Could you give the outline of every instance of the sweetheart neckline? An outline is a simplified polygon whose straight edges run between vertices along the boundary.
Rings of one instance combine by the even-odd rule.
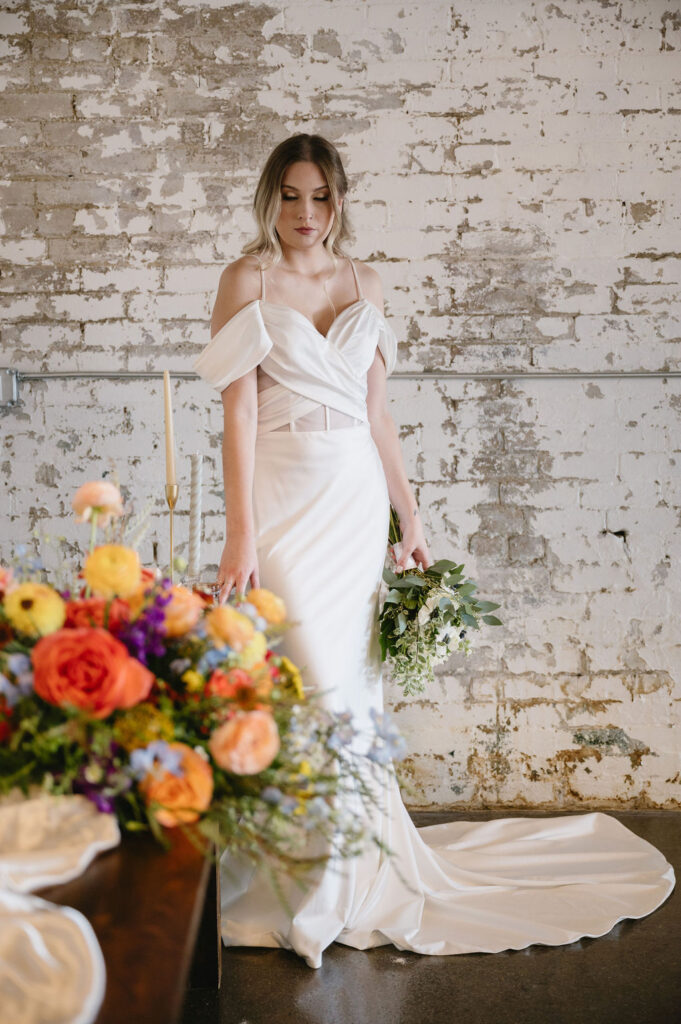
[[[328,340],[329,335],[334,326],[341,317],[352,308],[363,303],[368,303],[373,306],[367,298],[363,297],[354,301],[344,308],[333,320],[328,329],[326,334],[322,334],[310,318],[294,307],[284,304],[270,302],[269,300],[261,299],[256,300],[262,305],[268,305],[275,308],[283,309],[298,315],[324,340]],[[374,306],[375,311],[380,316],[378,309]]]
[[[248,309],[255,306],[269,305],[274,308],[284,309],[297,315],[304,320],[317,335],[324,340],[329,340],[330,333],[337,322],[344,314],[358,305],[365,304],[371,308],[378,317],[386,323],[385,317],[369,299],[362,297],[344,308],[336,317],[330,326],[326,335],[322,334],[305,314],[291,306],[273,303],[268,300],[259,298],[253,299],[239,310],[222,325],[210,340],[215,340],[234,320]]]

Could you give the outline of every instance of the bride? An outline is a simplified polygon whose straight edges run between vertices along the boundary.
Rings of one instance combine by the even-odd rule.
[[[222,272],[212,317],[211,340],[193,365],[202,378],[220,393],[224,409],[223,462],[227,538],[217,574],[221,600],[249,585],[269,588],[284,600],[292,626],[281,647],[331,710],[351,709],[358,729],[371,729],[371,713],[384,709],[377,618],[391,502],[399,517],[403,540],[398,566],[405,567],[411,557],[425,569],[432,564],[419,512],[403,462],[398,434],[386,402],[386,378],[395,367],[397,338],[384,317],[381,278],[373,268],[348,258],[343,245],[351,235],[346,200],[348,183],[337,149],[319,135],[297,134],[279,144],[265,162],[253,201],[259,236]],[[382,806],[372,829],[394,854],[388,858],[376,845],[340,867],[329,862],[305,890],[289,888],[286,895],[294,914],[288,915],[260,869],[222,857],[221,934],[226,945],[277,946],[295,950],[312,968],[321,966],[323,950],[334,941],[360,949],[389,943],[427,955],[521,949],[533,943],[557,945],[607,933],[622,918],[640,918],[657,908],[674,888],[674,872],[661,853],[609,815],[601,813],[440,824],[416,829],[405,809],[392,766],[383,771]]]

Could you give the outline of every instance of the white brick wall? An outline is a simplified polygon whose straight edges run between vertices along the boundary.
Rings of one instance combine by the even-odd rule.
[[[253,233],[249,205],[261,165],[273,145],[295,131],[321,132],[338,144],[350,176],[356,257],[377,265],[384,283],[387,312],[400,340],[398,371],[476,372],[668,372],[681,370],[681,281],[678,110],[681,106],[681,12],[658,0],[607,6],[597,2],[341,2],[237,4],[222,0],[94,7],[22,0],[0,14],[0,226],[2,363],[24,371],[186,371],[207,338],[218,273]],[[443,666],[432,692],[407,700],[387,681],[387,697],[411,743],[404,790],[409,805],[679,806],[681,773],[677,731],[681,691],[680,605],[680,377],[473,380],[442,377],[418,381],[397,376],[389,382],[391,405],[434,555],[460,558],[485,595],[503,602],[504,628],[485,632],[473,657]],[[86,379],[25,382],[22,407],[0,414],[1,554],[38,525],[69,552],[85,538],[68,513],[71,495],[83,480],[114,471],[137,510],[156,502],[142,557],[166,552],[160,381]],[[189,453],[200,447],[206,456],[205,558],[216,563],[223,530],[219,402],[196,380],[173,384],[182,491],[178,516],[180,551],[186,548]]]

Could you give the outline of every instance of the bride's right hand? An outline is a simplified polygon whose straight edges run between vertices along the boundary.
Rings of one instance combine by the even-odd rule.
[[[232,589],[236,586],[236,595],[244,595],[246,583],[250,578],[251,586],[255,588],[259,587],[259,572],[254,535],[237,535],[225,544],[220,562],[217,577],[217,582],[220,588],[218,596],[219,603],[223,604],[230,596]]]

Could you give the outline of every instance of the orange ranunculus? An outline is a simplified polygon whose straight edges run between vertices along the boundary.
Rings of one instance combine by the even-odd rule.
[[[284,601],[278,596],[271,591],[265,588],[253,588],[246,593],[246,600],[252,604],[257,610],[259,614],[265,618],[269,624],[279,624],[285,621],[286,615],[286,609]]]
[[[240,775],[257,774],[269,766],[280,749],[280,739],[276,723],[271,715],[264,710],[241,711],[214,730],[209,741],[209,750],[217,764],[225,770]]]
[[[84,577],[95,595],[108,598],[114,596],[127,597],[139,588],[141,576],[139,557],[135,550],[121,545],[108,544],[97,547],[88,557],[84,566]]]
[[[213,772],[210,764],[198,753],[184,743],[169,743],[170,749],[183,752],[181,766],[184,774],[181,778],[166,771],[159,777],[152,772],[148,773],[138,786],[148,804],[155,800],[164,806],[155,810],[155,817],[160,824],[167,827],[173,827],[181,823],[190,823],[196,821],[209,806],[213,795]]]
[[[57,705],[71,704],[89,712],[94,718],[104,718],[117,708],[130,708],[148,696],[154,680],[153,674],[128,653],[124,645],[104,629],[80,627],[71,629],[63,629],[40,639],[31,652],[34,674],[34,691],[47,702]]]
[[[204,690],[205,696],[219,696],[227,698],[235,698],[242,689],[253,690],[252,681],[249,673],[240,668],[233,668],[226,672],[216,669],[212,673]]]
[[[111,632],[116,633],[130,619],[130,610],[126,602],[118,598],[114,598],[110,603],[108,613],[108,625],[104,627],[107,600],[100,597],[85,599],[77,599],[67,602],[65,628],[92,627],[108,628]]]
[[[166,635],[170,637],[182,636],[198,622],[206,603],[201,596],[180,585],[173,585],[170,590],[172,600],[163,608],[165,619]]]
[[[259,709],[271,711],[270,706],[262,703],[258,699],[268,695],[272,688],[272,682],[268,673],[264,674],[261,670],[254,673],[249,673],[237,666],[225,672],[219,669],[214,669],[204,689],[205,696],[219,696],[230,699],[235,700],[242,709]]]
[[[252,620],[247,616],[228,605],[221,605],[211,609],[205,620],[206,628],[209,635],[220,644],[228,644],[234,651],[241,652],[250,642],[256,632]]]
[[[141,611],[143,606],[149,599],[145,596],[145,592],[151,589],[160,577],[155,571],[146,567],[141,567],[140,574],[140,582],[137,588],[130,594],[125,596],[125,600],[131,612],[133,619],[137,617]]]
[[[72,501],[72,506],[77,515],[76,522],[83,522],[91,519],[93,513],[97,513],[97,523],[105,527],[112,516],[120,516],[123,512],[122,499],[119,489],[111,482],[102,480],[84,483],[76,492]]]

